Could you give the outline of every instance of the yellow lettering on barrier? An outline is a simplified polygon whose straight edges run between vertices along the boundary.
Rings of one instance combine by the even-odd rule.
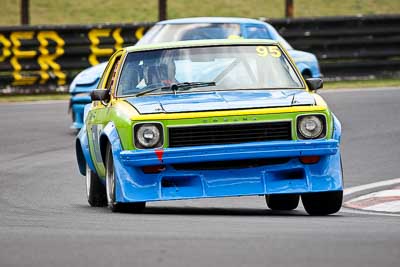
[[[21,46],[21,40],[28,40],[33,39],[34,35],[34,31],[26,31],[22,32],[14,32],[10,34],[10,39],[13,45],[12,49],[13,55],[10,61],[11,64],[14,69],[13,75],[14,79],[12,85],[33,85],[37,81],[37,77],[25,76],[21,75],[22,66],[19,62],[19,58],[20,59],[34,58],[37,54],[37,52],[33,50],[25,50],[23,51],[19,49]]]
[[[33,31],[20,31],[12,32],[9,37],[0,33],[0,62],[9,61],[13,69],[13,74],[14,80],[12,85],[32,85],[36,83],[45,84],[49,81],[50,75],[55,74],[58,85],[64,85],[66,82],[66,75],[62,70],[62,66],[56,61],[66,52],[64,50],[65,42],[61,36],[55,31],[50,30],[48,31]],[[121,28],[113,29],[93,29],[88,33],[88,37],[91,43],[90,48],[91,53],[88,58],[90,64],[95,65],[99,63],[99,58],[111,56],[114,51],[122,48],[124,41]],[[102,38],[113,38],[114,42],[113,46],[103,47],[101,45]],[[40,44],[38,48],[29,48],[29,44],[25,44],[25,40],[33,40],[37,39]],[[138,27],[134,34],[137,39],[142,39],[145,27]],[[31,64],[37,57],[37,62],[40,67],[40,71],[33,70]],[[56,42],[55,50],[49,48],[49,41]],[[30,60],[28,64],[23,64],[24,60]]]
[[[109,56],[113,54],[114,50],[111,48],[100,48],[98,47],[100,43],[100,37],[109,37],[111,33],[111,29],[92,29],[88,34],[89,40],[91,41],[91,45],[90,48],[92,53],[89,57],[89,62],[92,66],[93,65],[99,64],[97,57],[102,56]]]
[[[142,27],[139,27],[135,32],[135,36],[137,40],[139,40],[143,37],[144,29],[146,28]]]
[[[41,84],[45,84],[50,77],[48,73],[50,68],[53,69],[53,74],[58,78],[57,85],[64,85],[66,82],[66,74],[61,71],[61,67],[55,60],[64,54],[64,50],[63,47],[65,44],[64,40],[54,31],[42,31],[38,33],[37,38],[40,44],[39,49],[41,54],[38,59],[38,63],[41,69],[40,72],[40,76],[41,78],[39,82]],[[48,40],[52,40],[56,42],[55,52],[51,55],[47,47],[49,44]]]
[[[11,42],[2,34],[0,34],[0,42],[2,45],[3,46],[2,51],[2,55],[0,57],[0,62],[2,62],[11,55],[10,46],[11,48]]]
[[[23,76],[20,71],[15,71],[12,73],[14,80],[12,83],[13,86],[18,86],[33,85],[35,84],[38,78],[39,77],[31,76]]]
[[[26,39],[24,40],[29,40],[33,39],[34,35],[34,31],[27,31],[25,32],[14,32],[10,34],[10,38],[13,44],[13,46],[12,50],[14,55],[18,58],[32,58],[36,56],[37,52],[33,50],[29,50],[23,51],[18,49],[21,47],[21,40]]]
[[[124,40],[122,36],[121,35],[121,31],[122,29],[120,28],[118,28],[113,31],[112,35],[115,41],[115,46],[114,46],[117,51],[118,49],[122,48],[122,46],[124,42]]]

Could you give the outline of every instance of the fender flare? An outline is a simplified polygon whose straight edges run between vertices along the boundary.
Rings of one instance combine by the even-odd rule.
[[[86,163],[92,171],[96,173],[96,169],[95,168],[90,154],[88,140],[86,128],[86,125],[84,125],[81,130],[80,130],[76,139],[75,146],[76,144],[76,156],[79,169],[80,173],[85,176],[86,174]]]
[[[342,129],[341,124],[337,117],[332,113],[333,123],[333,139],[340,141],[339,142],[340,144],[341,139]]]
[[[115,178],[115,200],[119,202],[124,200],[123,192],[122,187],[123,182],[121,181],[121,177],[123,177],[120,172],[122,168],[121,167],[121,163],[119,159],[119,155],[122,150],[122,146],[118,132],[113,122],[109,122],[102,132],[99,139],[100,145],[100,149],[103,161],[104,167],[105,165],[107,146],[109,144],[111,144],[111,148],[114,160],[115,172],[116,177]]]
[[[120,138],[117,130],[114,123],[113,122],[109,122],[103,130],[101,134],[100,133],[99,144],[103,162],[105,165],[105,158],[107,146],[108,143],[110,143],[114,157],[117,157],[122,149]]]

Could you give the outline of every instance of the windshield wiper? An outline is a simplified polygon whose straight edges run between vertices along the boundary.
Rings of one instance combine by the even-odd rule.
[[[216,82],[185,82],[181,83],[176,83],[169,86],[171,90],[175,92],[179,90],[188,90],[192,88],[205,87],[212,86],[216,86]]]
[[[184,82],[180,83],[175,83],[168,86],[154,88],[140,92],[134,96],[140,96],[159,90],[169,90],[173,92],[175,95],[178,90],[188,90],[192,88],[205,87],[212,86],[216,86],[216,82]]]

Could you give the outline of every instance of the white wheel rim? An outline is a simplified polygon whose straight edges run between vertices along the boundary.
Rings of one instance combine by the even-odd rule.
[[[112,204],[114,200],[114,187],[115,189],[114,183],[115,179],[114,172],[114,167],[108,168],[108,166],[107,165],[106,178],[106,186],[107,196],[107,200],[109,204]]]
[[[91,186],[91,171],[88,165],[86,163],[86,188],[87,198],[89,199],[90,192]]]

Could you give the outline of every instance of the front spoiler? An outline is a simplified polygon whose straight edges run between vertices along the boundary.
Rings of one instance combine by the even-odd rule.
[[[339,141],[332,139],[328,140],[310,140],[262,142],[240,144],[220,145],[198,146],[178,148],[153,149],[145,150],[124,151],[120,152],[120,158],[123,164],[137,167],[164,164],[191,163],[200,162],[253,159],[262,158],[278,158],[291,157],[335,155],[339,149]]]
[[[114,151],[116,178],[116,202],[135,202],[215,197],[274,194],[300,194],[304,193],[342,190],[342,179],[340,158],[339,141],[334,139],[324,140],[275,141],[238,144],[198,146],[179,148],[173,148],[125,151]],[[203,169],[191,166],[191,163],[201,163],[221,161],[235,161],[267,158],[288,158],[287,163],[270,164],[259,166],[252,166],[235,168],[229,167],[218,169]],[[314,164],[304,164],[299,160],[299,156],[321,156],[319,162]],[[162,165],[166,167],[160,173],[145,173],[142,167]],[[190,164],[180,169],[185,162]]]

